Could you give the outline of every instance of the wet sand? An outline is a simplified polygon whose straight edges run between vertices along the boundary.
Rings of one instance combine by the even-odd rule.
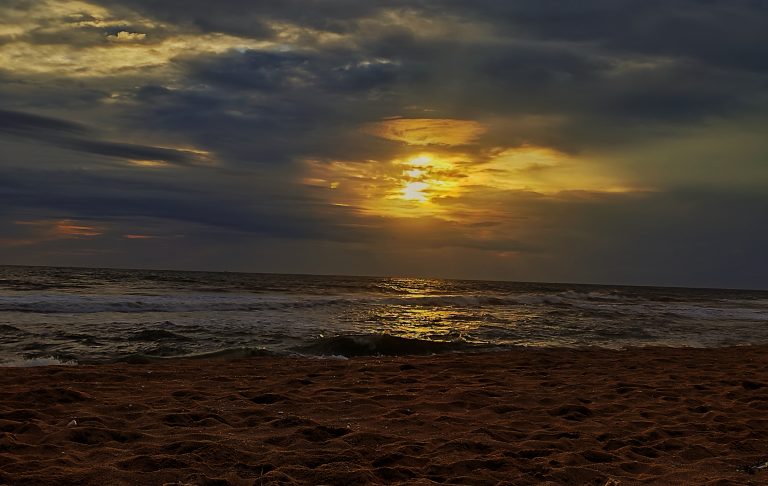
[[[160,485],[165,484],[251,485],[282,484],[569,484],[576,485],[689,484],[693,485],[768,484],[768,469],[759,468],[768,457],[768,346],[718,349],[540,350],[420,357],[333,359],[255,358],[236,360],[175,360],[161,363],[0,369],[0,484]]]

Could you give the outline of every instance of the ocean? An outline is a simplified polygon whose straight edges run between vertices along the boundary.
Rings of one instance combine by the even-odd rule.
[[[0,366],[24,366],[125,361],[148,361],[187,356],[311,355],[342,358],[363,355],[390,355],[503,350],[515,347],[590,347],[619,348],[643,346],[711,347],[768,343],[768,291],[667,288],[430,279],[71,268],[0,266]]]

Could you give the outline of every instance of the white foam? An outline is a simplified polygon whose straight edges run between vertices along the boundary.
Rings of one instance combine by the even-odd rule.
[[[51,357],[42,357],[38,358],[27,359],[21,358],[13,359],[0,362],[0,367],[36,367],[41,366],[64,365],[68,366],[77,364],[72,361],[65,361]]]

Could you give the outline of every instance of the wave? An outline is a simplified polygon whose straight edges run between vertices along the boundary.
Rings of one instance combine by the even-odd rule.
[[[286,354],[259,348],[227,348],[221,350],[190,354],[160,355],[144,353],[133,353],[110,360],[108,362],[117,363],[146,364],[181,359],[190,359],[194,360],[209,359],[240,359],[258,357],[269,357],[282,356]],[[79,360],[78,363],[83,364],[102,363],[105,361],[93,361]]]
[[[347,357],[384,355],[382,356],[427,355],[461,351],[478,350],[489,347],[458,341],[434,341],[400,337],[387,334],[361,334],[357,335],[343,335],[318,339],[311,343],[293,349],[302,354],[325,356],[340,356]]]
[[[220,295],[200,294],[167,296],[159,295],[90,295],[50,294],[32,295],[26,294],[19,296],[0,296],[0,311],[44,313],[99,313],[104,312],[123,313],[162,312],[248,311],[298,309],[343,305],[383,305],[437,307],[475,307],[526,304],[527,300],[514,297],[508,297],[485,295],[456,295],[397,297],[347,295],[343,296],[291,295]],[[556,303],[558,300],[543,298],[540,303]]]
[[[35,358],[19,358],[1,361],[0,362],[0,367],[21,367],[25,368],[29,367],[52,366],[70,366],[79,364],[72,360],[61,359],[54,357],[37,357]]]
[[[328,296],[289,294],[227,294],[195,293],[167,295],[108,295],[59,293],[55,294],[21,294],[0,296],[0,312],[55,313],[83,314],[98,313],[142,313],[287,311],[338,306],[351,307],[374,307],[379,306],[456,309],[469,309],[525,307],[545,308],[551,312],[576,310],[598,316],[652,316],[699,320],[727,320],[768,321],[768,309],[761,300],[749,303],[743,301],[721,302],[716,306],[693,303],[657,301],[605,292],[581,292],[566,291],[557,293],[417,295],[393,297],[385,295],[351,294]],[[16,329],[0,328],[0,333],[16,332]]]
[[[14,326],[5,324],[0,324],[0,335],[25,335],[29,334],[29,333]]]
[[[173,312],[238,311],[273,310],[292,308],[304,308],[344,303],[348,300],[337,298],[316,298],[309,296],[299,298],[290,296],[229,296],[200,294],[167,296],[163,295],[84,295],[58,294],[35,295],[26,294],[21,296],[0,296],[0,311],[15,312],[88,314],[105,312],[116,313]]]
[[[116,363],[145,364],[166,362],[179,359],[188,360],[217,359],[243,359],[261,357],[283,357],[288,356],[334,358],[346,358],[368,356],[390,356],[429,355],[456,352],[487,351],[500,348],[496,346],[475,344],[459,341],[434,341],[401,337],[385,334],[352,334],[317,339],[306,344],[282,351],[262,348],[242,347],[227,348],[214,351],[190,353],[181,347],[161,346],[151,350],[126,354],[111,358],[79,358],[69,357],[65,359],[48,355],[43,358],[43,352],[35,356],[27,354],[25,362],[40,361],[40,364],[56,364],[65,362],[69,364],[93,364]],[[58,361],[42,362],[46,359]],[[20,366],[16,363],[9,366]]]
[[[165,330],[159,329],[147,329],[135,333],[127,337],[128,341],[148,341],[152,342],[157,341],[171,340],[180,341],[191,341],[189,337],[185,336]]]
[[[669,315],[681,318],[695,320],[712,320],[717,321],[721,320],[742,321],[764,321],[768,324],[768,309],[764,308],[741,308],[699,307],[674,307],[668,310]]]

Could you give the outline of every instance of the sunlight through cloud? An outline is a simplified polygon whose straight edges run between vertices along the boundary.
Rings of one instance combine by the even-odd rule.
[[[488,130],[484,125],[476,121],[451,119],[424,119],[396,118],[369,124],[363,127],[363,132],[385,139],[402,142],[408,145],[436,145],[451,146],[468,144],[473,142]]]

